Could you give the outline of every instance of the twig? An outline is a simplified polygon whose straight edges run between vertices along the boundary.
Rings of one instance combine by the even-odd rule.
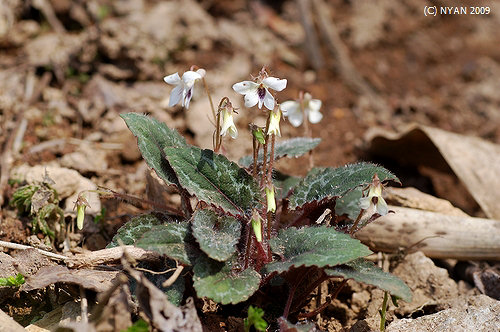
[[[167,287],[171,286],[177,279],[183,270],[184,266],[180,265],[178,265],[174,273],[164,282],[163,282],[162,286],[166,288]]]
[[[48,257],[62,260],[66,260],[70,258],[69,257],[53,253],[37,248],[30,246],[13,243],[8,242],[4,241],[0,241],[0,247],[1,247],[18,250],[36,249],[39,253]]]
[[[85,292],[85,289],[81,286],[80,287],[81,308],[81,319],[83,324],[87,324],[88,322],[88,304]]]
[[[44,15],[49,23],[52,27],[58,34],[62,34],[66,32],[66,30],[55,14],[54,10],[50,4],[47,0],[34,0],[32,3],[34,7],[41,11]]]
[[[362,76],[355,67],[349,56],[347,47],[345,46],[340,37],[336,27],[329,17],[330,13],[329,8],[324,2],[323,0],[312,0],[316,14],[319,19],[318,26],[325,40],[330,53],[334,56],[337,61],[339,72],[343,79],[354,91],[363,95],[369,98],[374,108],[379,112],[382,117],[388,117],[389,106],[387,104],[367,81]]]
[[[318,71],[322,69],[324,65],[324,60],[320,50],[318,37],[314,28],[311,10],[311,4],[310,0],[296,0],[297,6],[299,10],[301,21],[305,34],[305,43],[306,52],[309,58],[314,69]]]

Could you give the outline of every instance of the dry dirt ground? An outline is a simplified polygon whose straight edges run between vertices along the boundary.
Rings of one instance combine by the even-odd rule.
[[[410,123],[426,125],[500,144],[500,1],[480,1],[480,6],[489,7],[489,14],[471,15],[471,7],[479,2],[462,0],[458,5],[468,7],[468,14],[424,16],[424,6],[448,6],[442,1],[338,0],[324,1],[156,0],[3,0],[0,5],[0,127],[1,165],[0,198],[0,240],[44,248],[48,244],[43,234],[32,233],[28,218],[21,218],[9,203],[16,185],[8,181],[41,177],[45,169],[61,188],[59,193],[67,224],[74,222],[73,204],[79,191],[95,185],[146,198],[147,169],[136,146],[136,141],[118,114],[131,111],[150,114],[185,135],[190,143],[210,148],[213,129],[209,121],[210,107],[200,86],[188,110],[167,106],[171,87],[163,82],[164,75],[188,70],[192,64],[207,69],[206,79],[215,102],[227,95],[241,109],[235,119],[241,135],[234,141],[225,140],[224,152],[232,161],[252,151],[246,123],[266,121],[262,115],[244,108],[243,98],[232,91],[231,85],[256,75],[264,65],[273,76],[288,79],[288,86],[278,97],[280,101],[297,98],[301,89],[322,100],[323,121],[310,127],[313,136],[323,140],[313,154],[315,166],[337,166],[363,159],[380,161],[401,178],[404,185],[447,199],[471,216],[486,217],[476,202],[458,189],[457,179],[438,172],[410,172],[402,165],[366,153],[365,133],[375,127],[397,132]],[[500,329],[498,266],[492,261],[431,260],[419,252],[402,251],[396,255],[380,256],[378,261],[406,281],[414,293],[414,301],[389,310],[390,331],[447,331],[446,319],[454,318],[459,331],[491,331]],[[319,314],[309,318],[319,329],[333,331],[377,331],[383,292],[351,281]],[[91,205],[90,216],[106,211],[99,224],[88,223],[82,232],[68,229],[66,242],[54,249],[59,252],[103,249],[123,223],[146,209],[116,200],[103,200]],[[27,292],[3,291],[0,308],[24,326],[79,297],[78,289],[62,283]],[[241,329],[241,313],[207,304],[197,310],[207,331]],[[312,312],[337,287],[331,282],[314,293],[302,313]],[[309,167],[307,157],[279,164],[280,171],[303,176]],[[478,289],[472,272],[490,270],[493,290]],[[285,121],[282,125],[282,139],[304,134],[302,127],[295,128]],[[6,248],[0,261],[4,268],[13,253]],[[90,301],[101,288],[88,285]],[[171,205],[180,202],[174,194],[164,197]],[[33,270],[52,263],[38,262]]]

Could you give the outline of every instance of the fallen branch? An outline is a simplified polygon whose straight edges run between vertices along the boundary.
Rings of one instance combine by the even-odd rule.
[[[422,251],[427,256],[433,258],[448,258],[462,260],[500,260],[500,243],[499,239],[500,229],[500,221],[497,220],[451,215],[408,208],[391,206],[390,209],[396,211],[382,217],[355,233],[355,237],[377,251],[392,252],[411,247],[420,241],[413,249]]]
[[[153,251],[148,251],[144,249],[130,245],[122,247],[117,247],[88,252],[88,253],[74,255],[73,257],[68,257],[66,261],[67,266],[73,268],[90,267],[110,263],[119,262],[125,248],[128,256],[138,261],[157,261],[161,260],[161,254]]]

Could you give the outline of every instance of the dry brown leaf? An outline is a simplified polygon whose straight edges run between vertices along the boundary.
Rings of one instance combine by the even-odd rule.
[[[419,125],[414,125],[399,134],[393,134],[376,129],[367,134],[367,141],[370,142],[369,154],[387,157],[408,164],[428,167],[446,172],[453,172],[460,180],[488,217],[494,219],[500,219],[500,190],[500,146],[478,138],[449,132],[440,129]]]

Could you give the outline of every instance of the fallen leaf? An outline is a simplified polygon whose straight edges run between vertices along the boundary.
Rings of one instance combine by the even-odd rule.
[[[388,133],[384,130],[375,129],[367,133],[366,139],[369,143],[368,152],[372,155],[387,157],[407,165],[426,166],[440,171],[454,173],[460,180],[487,216],[493,219],[500,219],[500,190],[500,146],[476,137],[466,136],[422,125],[414,125],[398,134]]]

